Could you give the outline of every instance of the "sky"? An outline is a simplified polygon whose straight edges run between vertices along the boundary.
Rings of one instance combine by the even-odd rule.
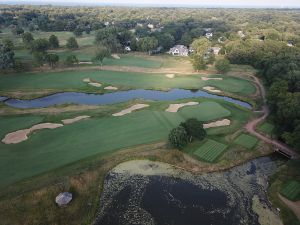
[[[90,4],[93,5],[97,4],[102,5],[137,5],[137,6],[141,5],[164,6],[210,6],[219,7],[217,6],[224,7],[274,7],[278,8],[289,7],[295,7],[300,8],[300,0],[83,0],[85,1],[79,0],[0,0],[0,3],[8,3],[19,4],[17,3],[24,4],[24,3],[31,4],[47,4],[52,3],[50,4],[69,5],[86,5]]]

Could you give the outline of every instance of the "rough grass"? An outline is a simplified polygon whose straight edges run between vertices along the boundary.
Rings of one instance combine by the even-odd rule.
[[[264,122],[258,126],[258,130],[262,132],[270,135],[272,134],[275,127],[274,125],[268,122]]]
[[[25,74],[12,74],[0,76],[0,89],[2,93],[6,91],[17,91],[15,90],[24,91],[33,90],[37,91],[43,89],[50,89],[58,91],[67,90],[86,90],[88,85],[81,80],[88,77],[103,83],[124,88],[166,89],[173,88],[198,89],[208,85],[213,86],[221,90],[232,93],[244,95],[254,94],[255,88],[251,82],[239,78],[227,76],[222,81],[218,80],[203,81],[198,75],[188,76],[179,76],[173,79],[166,78],[164,74],[156,74],[138,73],[126,72],[104,71],[87,70],[85,71],[76,71],[54,72],[29,73]]]
[[[296,201],[300,200],[300,182],[294,180],[285,184],[281,190],[280,193],[287,198],[292,201]]]
[[[257,138],[246,134],[242,134],[238,136],[234,141],[234,143],[242,146],[249,149],[253,149],[253,147],[257,144],[258,140]]]
[[[230,111],[215,102],[204,102],[196,106],[186,107],[176,113],[170,113],[162,111],[150,110],[144,110],[126,115],[121,117],[111,117],[95,118],[79,122],[55,129],[51,130],[42,130],[32,134],[28,140],[17,144],[6,145],[2,143],[0,145],[0,187],[14,182],[40,173],[45,172],[92,155],[114,151],[126,147],[147,143],[155,142],[166,139],[170,130],[186,119],[193,117],[203,121],[214,120],[225,117],[230,115]]]
[[[203,160],[207,161],[208,162],[215,162],[224,152],[227,149],[228,145],[209,139],[200,147],[194,152],[194,154]]]

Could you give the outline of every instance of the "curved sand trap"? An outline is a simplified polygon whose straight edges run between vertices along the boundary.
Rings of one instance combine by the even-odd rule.
[[[223,80],[223,78],[211,78],[205,77],[201,77],[201,79],[205,81],[212,80]]]
[[[191,106],[200,104],[197,102],[187,102],[189,103],[174,104],[170,104],[169,106],[165,111],[174,113],[176,112],[181,108],[185,106]]]
[[[134,105],[117,113],[111,114],[114,116],[123,116],[123,115],[131,113],[132,111],[147,107],[149,107],[149,105],[145,104],[137,104],[135,105]]]
[[[95,87],[100,87],[103,85],[101,83],[97,82],[89,82],[88,84]]]
[[[113,86],[108,86],[103,88],[106,90],[118,90],[118,88]]]
[[[15,144],[24,141],[28,139],[28,135],[32,132],[37,130],[46,129],[53,129],[64,126],[62,124],[50,123],[43,123],[35,125],[28,129],[19,130],[11,133],[8,133],[2,140],[3,143],[8,144]]]
[[[214,127],[229,126],[231,123],[231,121],[227,119],[222,119],[224,120],[220,120],[213,122],[205,124],[203,124],[203,128],[206,129]]]
[[[166,74],[165,76],[168,78],[174,78],[176,76],[173,74]]]
[[[90,78],[85,78],[84,77],[83,82],[87,83],[91,82]]]
[[[93,64],[93,62],[89,62],[83,61],[78,63],[81,64],[89,64],[87,65]]]
[[[216,89],[215,87],[210,86],[206,86],[204,87],[203,88],[203,89],[209,91],[210,92],[217,93],[221,93],[221,90]]]
[[[115,54],[111,54],[111,57],[115,59],[120,59],[119,55]]]
[[[63,124],[67,125],[65,124],[71,124],[78,121],[85,119],[90,118],[90,116],[84,115],[82,116],[78,116],[74,118],[61,120],[63,123]]]

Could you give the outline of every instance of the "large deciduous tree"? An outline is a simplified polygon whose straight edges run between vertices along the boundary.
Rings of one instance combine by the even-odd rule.
[[[49,38],[49,42],[50,48],[58,48],[59,46],[59,41],[56,35],[51,35]]]
[[[188,136],[186,131],[184,127],[180,126],[171,130],[170,134],[169,132],[168,141],[169,143],[172,147],[181,149],[187,144],[188,140]]]
[[[206,132],[203,127],[203,123],[200,121],[194,118],[189,118],[191,119],[188,119],[184,122],[183,122],[179,125],[182,126],[185,130],[188,136],[190,142],[192,142],[192,139],[195,138],[199,140],[203,140],[206,135]]]
[[[225,59],[219,59],[215,62],[215,66],[218,71],[218,72],[223,73],[227,73],[230,69],[230,64],[229,60]]]
[[[8,69],[13,67],[15,62],[14,57],[14,51],[8,46],[4,44],[0,43],[0,69]]]
[[[79,47],[76,39],[74,38],[76,37],[70,37],[67,41],[66,47],[69,49],[77,49]]]
[[[140,51],[149,52],[151,50],[155,49],[158,45],[158,40],[154,37],[144,37],[139,40],[137,44],[138,44],[138,48]]]
[[[95,54],[95,58],[94,56],[93,60],[100,63],[100,64],[102,68],[103,61],[105,58],[110,56],[110,52],[108,48],[104,46],[99,46],[96,51]]]

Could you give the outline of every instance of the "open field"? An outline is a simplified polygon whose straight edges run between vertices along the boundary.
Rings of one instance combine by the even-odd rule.
[[[203,160],[209,162],[215,162],[218,157],[223,154],[224,151],[226,150],[228,146],[222,143],[209,139],[194,152],[193,154],[197,156]]]
[[[241,135],[237,137],[234,141],[234,143],[242,146],[249,149],[253,149],[253,147],[257,144],[258,140],[257,138],[246,134],[241,134]]]
[[[274,125],[268,122],[264,122],[258,126],[258,130],[269,135],[270,135],[272,134],[275,127]]]
[[[0,94],[4,95],[6,92],[23,91],[25,96],[27,91],[38,91],[42,89],[50,89],[57,93],[65,90],[80,91],[90,91],[94,90],[93,88],[83,82],[83,78],[89,78],[101,82],[102,84],[116,86],[125,89],[134,89],[138,88],[151,89],[167,89],[174,88],[199,89],[207,85],[215,87],[223,91],[235,94],[246,96],[255,93],[255,86],[249,81],[234,77],[227,76],[222,78],[224,80],[213,80],[203,81],[199,75],[183,76],[176,76],[176,78],[170,79],[165,76],[165,74],[153,74],[126,72],[106,71],[88,70],[82,71],[49,72],[19,74],[9,74],[0,76]]]
[[[0,178],[1,176],[0,186],[4,186],[17,181],[40,173],[45,172],[92,155],[107,153],[123,148],[136,145],[160,141],[166,139],[170,130],[186,119],[194,117],[202,121],[211,121],[226,117],[231,117],[231,107],[234,114],[239,112],[246,121],[249,115],[248,110],[242,110],[237,108],[230,104],[220,104],[206,100],[198,105],[183,108],[177,113],[173,113],[157,110],[151,110],[151,108],[119,117],[107,117],[93,118],[75,123],[53,130],[42,130],[30,135],[29,139],[18,144],[13,144],[7,145],[0,143]],[[43,120],[43,122],[53,122],[58,121],[58,118],[49,121]],[[12,132],[11,127],[1,132]],[[215,134],[218,128],[211,128],[212,132]],[[230,131],[230,127],[223,131],[220,127],[220,132]],[[52,140],[46,145],[44,144],[46,140]],[[14,127],[14,129],[20,129],[25,127],[19,127]],[[0,119],[7,120],[8,116]],[[164,110],[168,104],[164,103]],[[236,124],[242,123],[237,120]],[[10,120],[15,119],[11,116]],[[116,109],[114,112],[120,111]],[[233,123],[233,127],[237,126]]]
[[[300,200],[300,182],[294,180],[285,184],[280,192],[283,196],[292,201],[296,201]]]

